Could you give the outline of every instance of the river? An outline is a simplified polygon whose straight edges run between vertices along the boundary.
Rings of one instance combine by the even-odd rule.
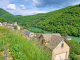
[[[29,30],[36,31],[44,31],[44,33],[49,34],[53,32],[46,31],[39,28],[34,27],[30,27]],[[80,42],[80,37],[70,36],[72,40],[74,40],[78,42],[79,44]]]

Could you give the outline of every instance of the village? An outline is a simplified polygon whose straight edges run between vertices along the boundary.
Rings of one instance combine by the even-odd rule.
[[[49,34],[37,33],[31,32],[27,30],[25,30],[24,33],[28,38],[32,39],[36,40],[35,39],[39,41],[40,46],[43,48],[41,49],[45,49],[46,47],[51,51],[52,55],[52,60],[69,60],[69,57],[70,45],[67,41],[67,40],[71,40],[70,36],[61,36],[60,33],[53,33]],[[15,28],[13,27],[17,26],[17,30],[20,30],[20,26],[16,24],[18,23],[16,22],[12,24],[10,24],[6,22],[1,23],[0,21],[0,26],[3,26],[9,28],[13,30],[15,30]]]

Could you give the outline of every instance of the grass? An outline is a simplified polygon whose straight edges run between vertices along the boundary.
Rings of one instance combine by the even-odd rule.
[[[34,41],[29,40],[26,38],[21,37],[21,34],[17,32],[15,32],[6,28],[2,27],[0,27],[0,33],[3,33],[1,34],[0,34],[1,38],[0,39],[1,42],[0,45],[1,43],[0,48],[3,50],[0,50],[0,52],[6,50],[4,49],[9,49],[10,51],[8,52],[11,52],[9,56],[13,58],[13,60],[51,60],[51,56],[50,52],[47,51],[46,53],[46,51],[39,48],[36,44],[37,43],[32,42]],[[2,36],[7,36],[5,38]],[[2,58],[0,55],[0,60]],[[2,47],[3,47],[3,48],[2,49]]]

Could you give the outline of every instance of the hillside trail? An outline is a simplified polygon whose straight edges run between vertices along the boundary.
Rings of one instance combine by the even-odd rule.
[[[5,49],[4,52],[4,60],[14,60],[12,59],[14,58],[10,57],[9,56],[11,52],[9,52],[9,49]]]
[[[10,56],[10,52],[11,53],[9,48],[7,47],[11,44],[7,44],[5,45],[6,49],[5,47],[4,51],[0,52],[0,56],[1,54],[2,56],[0,59],[1,60],[13,60],[13,57]]]

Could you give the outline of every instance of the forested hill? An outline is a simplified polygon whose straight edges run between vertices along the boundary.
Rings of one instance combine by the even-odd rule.
[[[69,35],[76,36],[80,36],[80,3],[79,5],[71,6],[64,8],[63,8],[59,10],[53,11],[51,12],[38,14],[34,15],[24,16],[18,17],[14,19],[10,19],[12,20],[9,19],[11,22],[13,21],[17,21],[19,25],[21,25],[25,28],[30,27],[28,26],[33,26],[38,27],[45,30],[55,33],[60,33],[62,35]],[[7,18],[5,19],[8,19],[8,15],[7,17],[6,15]],[[14,15],[9,15],[12,16]]]
[[[39,14],[35,15],[27,16],[20,17],[16,19],[13,20],[16,21],[21,25],[25,27],[25,28],[29,26],[35,26],[45,30],[50,31],[54,33],[61,33],[61,35],[69,35],[76,36],[80,36],[80,3],[79,5],[71,6],[58,10],[51,12],[43,14]]]
[[[0,18],[4,18],[5,20],[9,21],[15,18],[16,18],[16,17],[8,12],[1,8],[0,9]]]
[[[17,17],[22,17],[22,15],[14,15]]]

